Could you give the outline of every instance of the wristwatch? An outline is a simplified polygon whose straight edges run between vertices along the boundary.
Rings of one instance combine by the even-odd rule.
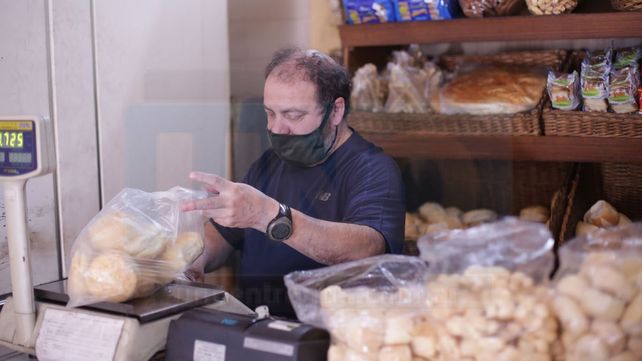
[[[279,205],[279,212],[275,218],[270,221],[267,227],[266,233],[268,237],[272,240],[277,241],[283,241],[288,239],[291,235],[293,231],[292,222],[292,216],[290,208],[286,205],[281,203]]]

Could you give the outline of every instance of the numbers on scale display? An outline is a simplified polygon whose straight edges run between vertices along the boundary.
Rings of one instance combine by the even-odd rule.
[[[23,132],[9,131],[0,131],[0,148],[23,148],[24,143],[23,138]]]

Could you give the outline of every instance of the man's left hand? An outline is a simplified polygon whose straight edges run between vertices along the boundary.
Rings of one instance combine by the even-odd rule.
[[[190,172],[190,179],[202,183],[208,193],[208,198],[200,200],[187,201],[180,206],[182,211],[202,210],[205,216],[210,217],[218,224],[226,227],[241,228],[253,228],[265,233],[268,223],[278,214],[278,202],[253,187],[243,183],[236,183],[225,179],[217,175],[198,172]]]

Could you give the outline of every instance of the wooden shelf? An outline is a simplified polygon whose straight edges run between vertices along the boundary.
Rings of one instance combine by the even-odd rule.
[[[571,14],[548,16],[520,16],[485,18],[467,18],[450,20],[358,25],[342,25],[339,29],[343,48],[375,46],[389,46],[416,43],[424,44],[429,43],[533,40],[578,39],[592,39],[631,38],[642,37],[642,12],[610,12],[604,13]]]
[[[396,157],[423,159],[495,159],[518,160],[571,162],[621,162],[642,164],[642,139],[632,138],[569,137],[541,136],[454,136],[425,134],[414,132],[405,134],[401,133],[379,134],[360,132],[362,136],[381,147],[391,156]]]

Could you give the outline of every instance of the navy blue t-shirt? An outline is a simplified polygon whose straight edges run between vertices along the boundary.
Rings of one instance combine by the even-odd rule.
[[[298,167],[281,160],[271,149],[267,150],[251,167],[243,181],[278,201],[309,216],[322,220],[364,225],[379,231],[385,239],[387,253],[400,253],[403,247],[405,202],[402,179],[396,163],[380,149],[354,132],[344,144],[340,147],[322,164],[312,167]],[[252,308],[264,304],[268,305],[272,314],[293,318],[294,313],[289,302],[283,280],[283,276],[293,271],[320,268],[326,265],[317,262],[284,243],[272,241],[262,232],[251,229],[226,228],[215,224],[217,229],[230,245],[241,251],[241,262],[239,276],[239,299]]]

